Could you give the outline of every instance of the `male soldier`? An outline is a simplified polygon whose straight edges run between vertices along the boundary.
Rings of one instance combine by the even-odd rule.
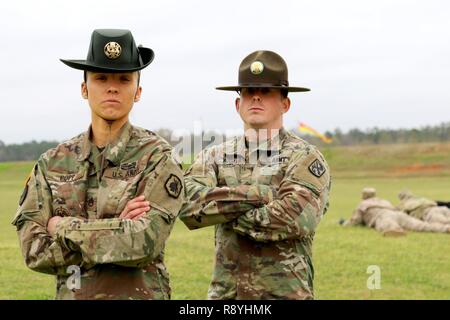
[[[62,60],[67,66],[84,71],[85,79],[81,86],[82,97],[88,100],[91,111],[92,123],[87,131],[43,154],[34,167],[24,189],[13,223],[17,228],[23,255],[27,266],[34,271],[57,275],[57,299],[170,299],[170,290],[167,273],[163,262],[164,246],[183,201],[182,171],[171,157],[171,147],[161,138],[152,132],[130,125],[128,115],[134,103],[139,101],[142,89],[139,85],[139,72],[153,61],[154,54],[151,49],[136,46],[130,30],[103,29],[93,31],[87,60]]]
[[[401,236],[406,235],[405,230],[439,232],[450,233],[450,227],[441,224],[425,222],[412,217],[403,212],[396,209],[389,201],[382,199],[376,197],[376,190],[373,188],[364,188],[362,192],[362,197],[363,201],[360,203],[349,220],[340,222],[345,226],[358,225],[365,225],[374,228],[385,236]]]
[[[422,197],[418,197],[413,194],[407,190],[399,192],[398,197],[400,202],[397,206],[398,209],[405,212],[411,216],[424,221],[428,222],[432,222],[446,224],[450,225],[450,209],[445,206],[438,206],[438,202]]]
[[[316,228],[327,209],[330,184],[330,172],[326,161],[317,149],[283,128],[283,114],[290,109],[290,100],[287,96],[288,92],[310,90],[305,88],[289,86],[287,65],[281,56],[271,51],[256,51],[247,56],[239,66],[239,85],[216,88],[220,90],[237,91],[239,95],[234,104],[244,124],[244,135],[204,150],[185,174],[186,192],[189,200],[180,212],[180,218],[191,229],[215,225],[215,236],[216,252],[214,273],[208,294],[208,299],[313,299],[313,281],[312,244]]]

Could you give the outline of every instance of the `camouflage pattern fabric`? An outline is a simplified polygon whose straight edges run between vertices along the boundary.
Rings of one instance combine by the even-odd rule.
[[[164,263],[164,246],[184,200],[184,188],[181,169],[171,156],[171,147],[161,138],[155,134],[127,123],[122,128],[117,138],[101,153],[90,141],[90,130],[44,153],[35,165],[25,188],[13,223],[17,228],[22,252],[27,266],[33,270],[58,276],[56,299],[170,299],[169,279]],[[118,218],[128,201],[143,194],[152,207],[144,216],[136,220]],[[73,265],[80,267],[81,285],[79,289],[69,289],[66,282],[69,276],[66,269]],[[51,237],[46,230],[47,222],[53,216],[64,217],[57,225],[55,237]]]
[[[409,192],[409,193],[404,192],[399,194],[400,203],[397,206],[398,209],[403,211],[409,214],[409,215],[428,222],[433,222],[446,224],[450,224],[450,209],[445,207],[440,207],[437,202],[423,197],[418,197]]]
[[[435,201],[424,198],[420,198],[415,196],[408,198],[403,198],[397,206],[398,209],[405,212],[411,216],[417,218],[423,220],[425,215],[425,211],[429,208],[437,206],[437,204]]]
[[[445,224],[450,225],[450,208],[449,208],[442,206],[436,206],[434,207],[430,207],[425,210],[425,214],[424,215],[423,220],[427,222],[431,222]]]
[[[301,139],[282,129],[277,136],[264,142],[253,148],[252,143],[246,144],[245,137],[237,137],[222,144],[204,150],[185,174],[186,191],[188,202],[184,205],[179,218],[191,229],[215,225],[215,239],[216,251],[213,277],[208,293],[208,299],[310,299],[314,298],[313,285],[314,271],[312,259],[312,245],[315,232],[318,224],[328,208],[328,199],[331,182],[328,165],[318,150]]]

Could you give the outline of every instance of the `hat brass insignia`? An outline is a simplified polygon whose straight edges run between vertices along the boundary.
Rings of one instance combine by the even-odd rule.
[[[262,62],[258,61],[254,61],[251,65],[250,68],[251,72],[256,75],[261,74],[263,72],[264,68],[264,64]]]
[[[121,46],[116,42],[110,42],[105,45],[104,50],[105,55],[110,59],[117,59],[121,54]]]

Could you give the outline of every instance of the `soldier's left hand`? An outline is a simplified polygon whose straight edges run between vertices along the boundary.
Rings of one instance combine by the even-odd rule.
[[[56,227],[57,223],[63,218],[60,216],[54,216],[48,220],[47,227],[47,231],[52,237],[55,233],[56,231]]]

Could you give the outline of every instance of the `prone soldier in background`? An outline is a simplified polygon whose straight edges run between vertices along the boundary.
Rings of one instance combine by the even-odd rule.
[[[411,216],[424,221],[431,222],[446,224],[450,225],[450,210],[447,206],[443,206],[439,205],[436,201],[422,197],[416,196],[409,191],[405,190],[399,193],[398,197],[400,202],[397,206],[397,208],[405,212]]]
[[[389,201],[376,197],[376,190],[373,188],[364,188],[362,191],[362,201],[355,210],[351,218],[346,221],[342,219],[339,222],[345,226],[364,225],[374,228],[385,236],[401,236],[406,235],[406,230],[417,231],[450,233],[450,226],[443,225],[438,223],[433,223],[425,222],[410,216],[404,212],[399,210],[392,205]]]

